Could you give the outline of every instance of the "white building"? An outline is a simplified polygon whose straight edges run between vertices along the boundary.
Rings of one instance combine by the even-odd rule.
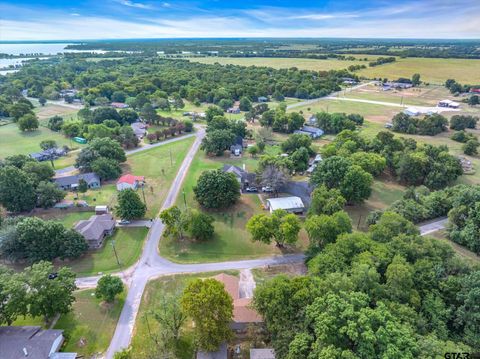
[[[460,105],[460,104],[454,101],[446,99],[446,100],[439,101],[438,106],[438,107],[455,108],[455,109],[459,107]]]
[[[267,206],[270,212],[271,213],[278,209],[282,209],[290,213],[301,214],[305,211],[305,207],[301,198],[296,196],[289,197],[271,198],[267,199]]]

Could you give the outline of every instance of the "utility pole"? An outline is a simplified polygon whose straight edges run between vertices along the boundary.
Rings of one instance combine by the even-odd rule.
[[[120,266],[121,265],[119,260],[115,246],[115,242],[116,241],[112,240],[111,244],[114,251],[115,256],[117,261],[117,264]]]
[[[141,186],[143,198],[145,206],[147,207],[146,200],[144,192],[144,184],[143,182]]]

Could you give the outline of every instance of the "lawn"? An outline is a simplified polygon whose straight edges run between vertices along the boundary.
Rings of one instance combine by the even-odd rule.
[[[146,218],[151,218],[156,216],[168,192],[171,183],[175,177],[182,162],[195,139],[192,137],[188,138],[136,153],[128,156],[126,164],[122,164],[122,169],[123,173],[130,173],[141,176],[145,176],[146,182],[144,192],[147,205],[147,209]],[[103,184],[100,189],[89,190],[84,194],[79,194],[78,198],[86,201],[90,205],[108,205],[112,208],[116,205],[117,193],[115,181],[111,181]],[[71,199],[75,198],[75,193],[70,192],[66,198]],[[141,190],[138,190],[139,195],[143,197]]]
[[[160,251],[164,257],[176,262],[183,263],[216,262],[216,261],[235,260],[260,257],[282,253],[273,245],[267,245],[251,241],[249,234],[245,229],[245,224],[252,215],[262,213],[262,207],[259,197],[255,194],[244,194],[236,205],[229,209],[221,211],[208,211],[215,219],[215,237],[206,242],[196,242],[188,240],[180,241],[163,237],[160,243]],[[198,152],[183,183],[183,189],[188,207],[198,209],[200,205],[194,200],[193,188],[196,184],[198,178],[203,171],[220,168],[227,162],[242,167],[244,163],[248,171],[254,171],[257,160],[249,158],[237,159],[223,158],[209,158],[202,152]],[[177,198],[177,204],[180,208],[184,208],[184,199],[182,191]],[[270,151],[277,151],[278,147],[268,147]]]
[[[108,305],[93,296],[94,290],[81,290],[74,293],[76,300],[70,313],[61,316],[53,328],[64,330],[65,342],[61,350],[65,352],[75,352],[85,357],[91,357],[106,350],[109,344],[125,301],[126,294],[125,292],[118,296],[114,304]],[[38,317],[34,318],[30,317],[20,317],[12,324],[16,326],[26,325],[30,326],[34,325],[46,328],[42,317]]]
[[[91,217],[91,216],[95,214],[94,212],[68,212],[64,210],[60,210],[56,211],[52,210],[52,211],[46,214],[38,214],[34,215],[45,220],[56,220],[60,222],[67,228],[72,228],[74,224],[81,220],[87,219]]]
[[[78,276],[84,276],[95,275],[100,273],[112,273],[129,267],[137,261],[141,253],[148,230],[146,227],[128,228],[124,227],[122,228],[117,228],[113,236],[106,239],[102,248],[94,251],[88,251],[87,254],[76,260],[63,262],[59,261],[55,264],[69,266],[76,272]],[[112,244],[113,242],[120,262],[120,267],[117,262]]]
[[[44,106],[41,106],[37,103],[33,103],[37,106],[34,110],[38,117],[41,123],[46,124],[48,119],[52,117],[57,115],[61,117],[65,120],[77,119],[77,115],[78,109],[76,109],[64,106],[56,105],[57,104],[48,103]]]
[[[198,62],[206,64],[211,64],[218,63],[222,65],[230,64],[244,66],[265,66],[278,69],[296,67],[299,69],[303,70],[324,71],[346,69],[348,66],[353,65],[366,64],[366,62],[360,61],[345,61],[334,59],[323,60],[300,58],[265,58],[257,57],[245,58],[223,57],[197,57],[188,59],[193,62]]]
[[[105,352],[108,347],[125,301],[126,292],[119,295],[113,304],[109,304],[105,303],[93,296],[94,290],[82,290],[75,293],[76,300],[73,306],[73,311],[66,315],[61,316],[54,328],[57,329],[63,329],[66,340],[61,351],[70,352],[75,352],[86,357],[91,357],[96,354]]]
[[[480,83],[480,60],[476,59],[463,59],[407,58],[397,58],[396,62],[386,64],[361,70],[356,73],[360,76],[364,76],[370,78],[387,78],[392,80],[400,77],[411,78],[413,74],[418,73],[421,75],[421,80],[427,82],[437,84],[442,84],[448,79],[454,79],[461,83],[470,84]]]
[[[69,139],[58,133],[41,126],[36,131],[27,131],[23,132],[19,130],[17,124],[11,122],[11,124],[0,126],[0,157],[3,158],[13,155],[20,154],[27,154],[41,151],[39,144],[44,140],[55,140],[59,146],[80,147],[81,145],[74,143]]]
[[[138,314],[136,319],[132,341],[132,357],[136,359],[148,359],[157,357],[151,352],[156,346],[155,339],[160,330],[160,325],[152,316],[151,312],[159,309],[162,303],[162,298],[166,295],[180,295],[187,282],[192,279],[209,277],[218,274],[218,272],[210,272],[208,273],[200,273],[189,275],[179,275],[162,277],[148,282],[144,291]],[[186,322],[182,329],[176,353],[176,358],[183,359],[190,359],[194,357],[194,349],[191,322]],[[224,272],[233,275],[238,275],[238,271],[226,271]]]

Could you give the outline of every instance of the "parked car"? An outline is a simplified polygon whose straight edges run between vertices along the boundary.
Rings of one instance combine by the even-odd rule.
[[[124,220],[119,221],[120,226],[121,225],[125,225],[130,224],[130,221],[128,220],[122,219]]]
[[[274,189],[272,187],[268,186],[263,186],[262,188],[262,192],[270,193],[274,192]]]
[[[248,187],[244,190],[247,192],[258,192],[258,191],[257,187],[251,186],[249,187]]]

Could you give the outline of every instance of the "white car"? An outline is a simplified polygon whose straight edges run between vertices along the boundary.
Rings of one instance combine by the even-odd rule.
[[[265,192],[270,193],[274,192],[274,189],[272,187],[268,186],[263,186],[262,188],[262,192]]]

